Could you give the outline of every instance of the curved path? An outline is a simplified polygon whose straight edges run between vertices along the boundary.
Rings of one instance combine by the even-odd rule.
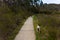
[[[24,24],[19,32],[14,40],[35,40],[35,36],[33,24],[33,18],[31,17],[29,17]]]

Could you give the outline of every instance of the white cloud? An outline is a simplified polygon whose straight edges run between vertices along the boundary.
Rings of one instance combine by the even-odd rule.
[[[53,3],[60,4],[60,0],[41,0],[45,3]]]

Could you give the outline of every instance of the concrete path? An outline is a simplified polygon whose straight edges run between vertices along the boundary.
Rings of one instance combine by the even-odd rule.
[[[33,18],[31,17],[29,17],[24,24],[19,32],[14,40],[35,40],[35,36],[33,24]]]

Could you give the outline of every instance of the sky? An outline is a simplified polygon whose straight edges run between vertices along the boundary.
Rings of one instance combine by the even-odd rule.
[[[42,0],[44,4],[45,3],[50,4],[51,3],[60,4],[60,0]]]

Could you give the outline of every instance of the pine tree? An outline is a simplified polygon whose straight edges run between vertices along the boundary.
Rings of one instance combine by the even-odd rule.
[[[41,0],[40,5],[41,7],[43,5],[43,1]]]

